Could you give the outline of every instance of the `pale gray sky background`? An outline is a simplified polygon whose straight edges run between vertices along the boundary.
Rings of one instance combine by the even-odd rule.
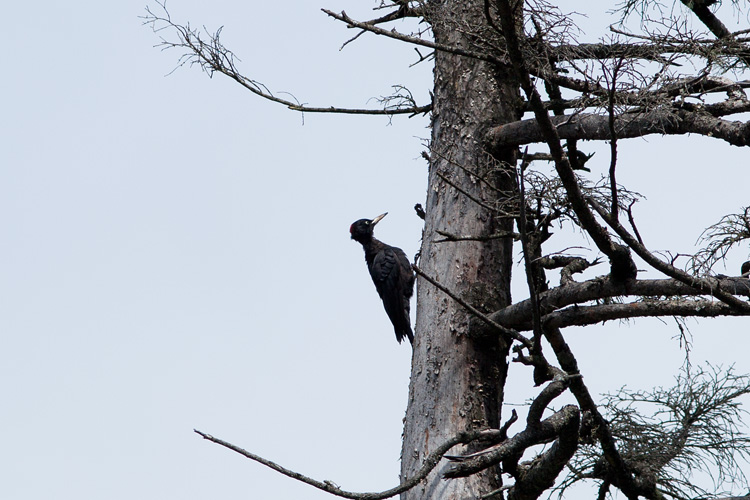
[[[391,213],[378,227],[378,237],[415,255],[422,227],[411,206],[424,200],[426,164],[419,156],[429,132],[427,119],[306,115],[260,100],[219,74],[212,81],[194,67],[172,72],[180,53],[155,49],[158,38],[137,18],[144,13],[145,1],[11,2],[2,7],[6,51],[0,101],[0,252],[0,498],[9,500],[86,499],[329,498],[195,436],[195,427],[304,473],[353,490],[380,490],[396,485],[411,349],[397,343],[366,270],[360,246],[349,239],[348,226],[355,219]],[[367,18],[371,6],[338,0],[322,4],[309,1],[259,2],[171,0],[168,5],[174,19],[213,30],[224,25],[224,41],[241,59],[240,68],[275,91],[287,91],[311,105],[375,106],[371,98],[389,94],[391,84],[405,85],[426,103],[432,72],[428,65],[407,68],[417,59],[413,48],[367,34],[340,51],[353,32],[320,12],[320,6]],[[653,248],[689,252],[703,227],[747,204],[748,152],[698,137],[650,138],[622,145],[619,180],[649,198],[636,209],[642,235]],[[668,385],[683,361],[674,323],[649,320],[567,331],[589,385],[596,391]],[[692,322],[695,362],[735,363],[738,372],[750,372],[747,321]],[[508,402],[520,403],[537,393],[524,367],[512,366],[516,378]],[[585,145],[598,153],[592,161],[593,178],[607,169],[606,145]],[[735,275],[749,248],[733,252],[727,273]],[[581,22],[601,25],[601,11]],[[573,237],[559,241],[559,247],[582,243]],[[570,2],[580,12],[592,3]],[[527,296],[520,280],[515,298]]]

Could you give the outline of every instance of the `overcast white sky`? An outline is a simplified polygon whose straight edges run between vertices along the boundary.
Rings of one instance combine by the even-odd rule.
[[[139,20],[145,1],[11,2],[2,7],[6,51],[0,101],[0,253],[0,498],[9,500],[84,499],[328,498],[201,439],[191,431],[195,427],[310,475],[355,490],[380,490],[396,485],[411,349],[398,344],[366,271],[361,248],[348,238],[351,221],[389,211],[377,235],[415,255],[422,227],[411,206],[425,198],[426,164],[421,157],[428,119],[305,115],[260,100],[220,75],[211,80],[196,69],[182,68],[168,76],[180,54],[152,48],[159,39]],[[320,4],[311,1],[261,2],[171,0],[168,7],[176,20],[214,29],[224,24],[224,42],[238,54],[243,71],[276,91],[287,91],[311,105],[376,106],[369,99],[388,94],[391,84],[407,85],[423,103],[430,87],[431,67],[409,68],[417,53],[394,41],[364,36],[340,52],[340,45],[355,33],[319,12],[320,6],[369,17],[368,9],[343,0]],[[651,137],[621,147],[620,181],[649,197],[637,211],[642,235],[654,248],[689,251],[703,227],[747,204],[747,152],[706,139]],[[567,332],[591,387],[596,391],[670,383],[683,360],[673,323],[650,320]],[[737,372],[750,372],[747,321],[691,323],[695,362],[736,363]],[[508,398],[518,404],[536,393],[524,368],[513,366],[519,380]],[[606,146],[591,145],[595,175],[607,168]],[[732,253],[727,274],[736,273],[749,248]]]

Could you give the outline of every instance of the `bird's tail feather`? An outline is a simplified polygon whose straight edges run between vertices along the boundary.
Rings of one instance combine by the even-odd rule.
[[[400,344],[405,337],[409,339],[410,344],[413,344],[414,338],[413,332],[411,327],[408,323],[404,328],[395,330],[397,340]]]

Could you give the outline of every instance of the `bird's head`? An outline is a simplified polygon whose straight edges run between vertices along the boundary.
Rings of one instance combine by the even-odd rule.
[[[360,219],[351,224],[350,229],[351,238],[357,242],[364,243],[372,239],[373,235],[374,226],[387,215],[387,212],[372,219]]]

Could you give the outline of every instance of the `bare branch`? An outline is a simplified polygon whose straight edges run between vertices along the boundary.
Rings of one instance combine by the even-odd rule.
[[[511,425],[518,420],[517,410],[513,409],[509,418],[503,425],[499,431],[497,439],[487,440],[492,445],[508,440],[507,432]],[[462,462],[485,453],[487,449],[464,455],[444,455],[444,458],[452,462]]]
[[[696,15],[717,38],[725,38],[731,36],[731,32],[726,27],[711,11],[705,3],[706,2],[690,0],[681,0],[681,2],[694,12]]]
[[[489,449],[474,457],[457,464],[443,474],[445,478],[455,478],[468,476],[499,463],[511,456],[521,453],[526,449],[536,444],[548,442],[556,438],[573,427],[577,430],[578,426],[579,409],[572,405],[568,405],[533,427],[528,427],[513,437]]]
[[[546,317],[556,311],[572,305],[623,296],[648,297],[658,298],[663,297],[679,297],[709,295],[709,294],[692,286],[673,279],[645,280],[632,280],[625,289],[605,276],[580,283],[573,282],[541,293],[539,302],[542,315]],[[527,299],[509,306],[488,316],[494,321],[519,330],[529,330],[531,323],[531,301]],[[729,294],[741,295],[750,298],[750,280],[737,278],[718,279],[717,288]],[[664,315],[671,314],[665,309]]]
[[[713,296],[732,307],[745,313],[750,312],[750,304],[741,300],[719,288],[719,281],[714,278],[702,278],[689,274],[658,258],[616,221],[595,201],[589,200],[591,205],[610,226],[627,244],[635,252],[650,265],[668,276]]]
[[[504,64],[503,60],[490,54],[440,44],[419,38],[399,33],[394,30],[387,30],[376,26],[366,22],[360,22],[350,18],[343,10],[340,14],[326,9],[320,9],[331,17],[346,23],[350,27],[356,27],[380,35],[406,42],[427,47],[436,50],[499,64]]]
[[[582,258],[562,255],[546,256],[536,260],[546,269],[551,269],[562,268],[560,275],[560,284],[563,286],[576,282],[573,278],[573,274],[579,273],[599,263],[599,259],[595,259],[592,263]]]
[[[436,172],[437,176],[441,178],[445,182],[453,188],[480,206],[489,210],[492,212],[497,213],[498,209],[486,203],[478,198],[467,192],[446,176],[440,172]]]
[[[532,244],[527,230],[529,221],[526,216],[526,198],[523,168],[516,168],[516,181],[518,188],[519,216],[517,220],[521,240],[527,286],[529,290],[529,299],[531,303],[534,345],[531,349],[532,355],[541,356],[541,341],[543,334],[541,323],[541,317],[539,309],[538,296],[542,284],[546,281],[543,270],[532,264],[532,252],[535,256],[541,253],[541,243]]]
[[[410,17],[421,17],[423,13],[421,8],[412,8],[407,1],[399,4],[397,10],[395,10],[379,18],[365,22],[372,25],[381,24],[405,18]]]
[[[444,239],[434,240],[435,243],[465,241],[488,241],[496,239],[500,239],[511,238],[515,240],[519,239],[519,234],[514,232],[503,232],[485,236],[466,236],[456,235],[445,231],[437,230],[436,233],[444,237]]]
[[[616,281],[626,281],[635,277],[636,268],[627,248],[613,242],[608,233],[595,219],[593,214],[587,206],[574,172],[560,142],[560,136],[543,105],[540,97],[530,79],[524,58],[519,47],[512,10],[507,0],[497,2],[509,56],[518,79],[532,106],[541,135],[548,146],[555,161],[555,167],[568,195],[572,207],[578,217],[581,227],[586,230],[600,250],[609,257],[611,265],[611,274]]]
[[[735,146],[750,146],[750,122],[731,122],[717,118],[710,113],[688,110],[686,106],[676,106],[669,108],[660,108],[639,112],[619,113],[614,120],[614,126],[616,137],[621,139],[647,136],[651,134],[674,135],[682,135],[692,133],[721,139]],[[560,139],[610,140],[612,136],[608,117],[594,114],[579,114],[575,116],[553,117],[549,118]],[[527,144],[545,141],[545,134],[536,119],[529,119],[506,124],[492,129],[488,132],[487,139],[490,145],[496,148]],[[743,103],[733,108],[744,111],[750,110],[750,104]]]
[[[241,74],[236,65],[238,60],[234,53],[225,47],[220,40],[221,28],[212,33],[192,28],[189,24],[181,25],[174,22],[166,8],[166,2],[157,1],[163,12],[158,14],[146,7],[147,14],[143,16],[144,24],[151,26],[154,32],[160,34],[161,42],[157,46],[163,50],[176,49],[184,52],[179,58],[178,67],[186,65],[191,66],[196,65],[211,77],[215,72],[227,76],[254,94],[265,99],[285,106],[292,110],[300,112],[375,115],[390,115],[403,114],[414,115],[430,112],[432,105],[417,106],[415,102],[407,106],[400,105],[392,106],[388,101],[383,109],[370,109],[344,108],[332,106],[322,107],[312,107],[279,97],[271,92],[265,85]],[[176,36],[176,41],[170,41],[161,34],[166,31]]]
[[[750,312],[739,311],[723,303],[705,299],[693,300],[676,300],[640,301],[625,303],[605,304],[589,306],[575,306],[559,310],[544,316],[542,320],[546,326],[565,327],[590,325],[607,321],[634,318],[674,316],[687,317],[750,316]]]
[[[555,480],[578,448],[578,431],[580,419],[580,412],[577,412],[564,427],[560,429],[559,436],[552,446],[529,464],[522,468],[513,488],[509,490],[508,500],[535,500],[546,490],[554,485]]]
[[[445,454],[453,447],[459,444],[465,444],[479,440],[488,440],[493,441],[501,437],[503,431],[490,429],[480,431],[464,432],[447,441],[433,451],[430,455],[426,457],[421,468],[411,477],[396,487],[381,492],[369,493],[352,492],[343,490],[330,481],[319,481],[283,467],[271,461],[243,449],[237,446],[196,429],[194,431],[205,439],[225,447],[274,470],[286,476],[314,487],[321,490],[339,497],[355,500],[381,500],[398,495],[412,488],[418,484],[434,469]]]
[[[646,42],[624,43],[619,42],[611,43],[583,43],[572,45],[565,44],[547,47],[554,61],[589,60],[602,61],[608,59],[640,59],[648,61],[665,62],[670,61],[670,55],[678,54],[682,58],[689,56],[709,57],[711,53],[719,51],[731,56],[741,56],[743,51],[742,40],[737,39],[736,34],[723,40],[687,38],[672,38],[648,36],[639,36],[616,29],[610,29],[615,33],[625,35],[631,38],[640,38]],[[677,64],[673,60],[669,64]]]

